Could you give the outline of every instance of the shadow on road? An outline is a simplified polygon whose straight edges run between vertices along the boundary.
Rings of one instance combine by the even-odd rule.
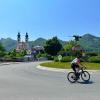
[[[86,82],[82,81],[80,82],[79,80],[78,83],[83,84],[93,84],[95,82],[91,81],[84,81]]]

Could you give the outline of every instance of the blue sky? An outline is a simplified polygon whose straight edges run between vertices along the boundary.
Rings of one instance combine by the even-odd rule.
[[[17,32],[21,32],[22,38],[23,40],[24,38],[25,32],[28,32],[30,40],[34,40],[40,37],[48,39],[49,38],[53,38],[51,37],[56,36],[59,38],[63,40],[67,40],[71,38],[68,36],[72,36],[74,34],[83,35],[86,33],[90,33],[92,34],[100,37],[100,0],[0,0],[0,39],[1,37],[5,38],[10,37],[14,39],[16,39]]]

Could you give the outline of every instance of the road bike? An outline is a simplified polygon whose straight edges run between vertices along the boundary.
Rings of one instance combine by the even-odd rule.
[[[80,79],[80,77],[83,81],[88,82],[90,79],[90,73],[84,69],[86,69],[86,66],[85,68],[83,67],[81,68],[80,69],[77,73],[77,74],[76,76],[75,72],[69,72],[67,76],[68,81],[72,83],[74,83]]]

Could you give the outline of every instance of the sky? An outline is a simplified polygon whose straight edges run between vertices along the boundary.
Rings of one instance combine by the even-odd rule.
[[[0,0],[0,38],[5,38],[9,37],[13,39],[16,39],[17,33],[20,32],[21,34],[22,40],[24,39],[26,31],[27,32],[29,33],[29,40],[34,40],[40,37],[47,39],[51,38],[55,36],[56,36],[60,39],[65,40],[71,39],[71,37],[69,36],[76,35],[83,35],[87,33],[91,33],[92,35],[99,36],[100,38],[100,0]]]

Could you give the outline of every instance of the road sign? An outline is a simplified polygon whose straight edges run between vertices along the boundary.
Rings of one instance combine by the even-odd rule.
[[[62,59],[62,55],[58,55],[58,60],[61,61]]]

